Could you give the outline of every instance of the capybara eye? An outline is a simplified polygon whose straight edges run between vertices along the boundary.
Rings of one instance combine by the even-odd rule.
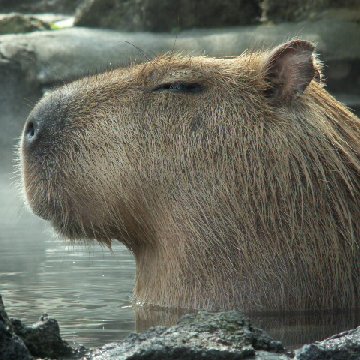
[[[189,94],[203,92],[204,88],[201,84],[195,83],[175,82],[173,83],[168,83],[162,84],[156,87],[151,91],[155,92],[159,92],[166,91],[177,93],[191,93]]]

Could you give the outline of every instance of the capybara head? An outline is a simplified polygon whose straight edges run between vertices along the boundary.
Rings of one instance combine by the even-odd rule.
[[[360,289],[360,120],[328,94],[321,83],[321,66],[314,56],[312,43],[295,39],[270,51],[244,53],[238,57],[222,59],[165,55],[141,65],[111,71],[74,82],[52,92],[36,105],[26,122],[21,143],[23,181],[27,200],[34,213],[49,221],[60,234],[71,239],[93,239],[109,245],[114,238],[124,243],[134,254],[137,266],[135,301],[167,307],[221,309],[238,308],[246,310],[297,310],[351,308],[358,304]]]

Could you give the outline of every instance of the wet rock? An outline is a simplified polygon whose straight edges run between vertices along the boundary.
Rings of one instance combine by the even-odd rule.
[[[19,319],[9,319],[5,309],[0,294],[0,360],[30,360],[33,356],[45,358],[56,358],[66,356],[73,356],[77,354],[81,354],[85,350],[81,347],[74,349],[65,341],[61,339],[59,326],[56,320],[48,318],[46,314],[42,316],[38,322],[30,326],[25,326]]]
[[[1,295],[0,296],[0,322],[2,322],[4,324],[5,328],[12,330],[12,325],[10,319],[9,319],[7,314],[5,310],[5,309]]]
[[[32,356],[24,343],[19,337],[12,332],[12,326],[10,321],[5,310],[2,299],[0,294],[0,359],[7,360],[31,360]]]
[[[200,312],[194,315],[185,315],[177,325],[169,328],[161,327],[155,327],[141,334],[133,334],[123,341],[116,344],[109,344],[99,349],[94,350],[87,354],[85,358],[94,360],[109,359],[119,360],[132,359],[180,359],[189,360],[202,359],[206,360],[225,359],[250,359],[257,355],[259,359],[287,359],[282,344],[272,339],[263,330],[255,328],[249,322],[241,313],[234,311],[217,313]]]
[[[23,33],[42,30],[48,30],[51,28],[49,24],[33,16],[28,16],[20,14],[15,13],[8,15],[0,15],[0,34],[10,34]]]
[[[67,342],[61,339],[59,325],[55,319],[50,319],[45,315],[43,315],[38,322],[30,326],[23,325],[21,321],[17,319],[12,319],[12,326],[15,334],[21,338],[33,356],[42,357],[56,358],[60,356],[71,355],[72,353],[72,349]]]
[[[33,359],[29,351],[22,340],[17,336],[10,332],[6,327],[2,321],[0,321],[0,359],[7,360],[29,360]]]
[[[305,345],[300,349],[295,352],[296,356],[295,357],[296,360],[329,360],[327,359],[336,360],[360,360],[360,327],[357,328],[347,331],[331,337],[325,340],[309,345]]]
[[[81,26],[107,28],[129,31],[172,31],[182,29],[246,25],[255,23],[259,21],[261,12],[258,0],[199,0],[195,1],[191,0],[141,0],[133,1],[111,0],[85,0],[77,11],[75,25]]]

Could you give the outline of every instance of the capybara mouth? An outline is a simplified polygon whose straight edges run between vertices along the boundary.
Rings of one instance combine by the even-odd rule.
[[[48,191],[50,193],[43,192],[35,197],[28,196],[28,203],[34,214],[47,221],[51,224],[54,230],[61,236],[71,240],[80,239],[95,239],[103,243],[105,238],[108,242],[109,237],[98,227],[95,220],[89,220],[91,219],[88,213],[83,209],[78,209],[75,207],[73,202],[68,199],[69,195],[65,192],[60,194]]]
[[[65,217],[65,212],[68,212],[64,203],[64,200],[60,201],[58,194],[51,190],[55,185],[51,184],[51,181],[44,179],[37,180],[35,177],[30,180],[31,176],[29,174],[24,176],[24,185],[26,196],[27,202],[34,214],[38,216],[47,221],[58,223],[60,219]]]
[[[59,200],[58,192],[62,188],[58,182],[59,174],[53,166],[47,166],[52,163],[46,158],[41,158],[38,156],[30,156],[26,150],[25,151],[22,140],[22,145],[20,150],[21,154],[20,154],[22,165],[22,177],[24,193],[26,200],[26,202],[34,213],[36,215],[45,220],[49,221],[60,214],[64,208],[63,204]]]
[[[61,236],[71,240],[82,239],[94,239],[107,245],[111,243],[111,237],[103,227],[99,226],[97,217],[92,215],[94,211],[92,206],[87,206],[90,202],[85,199],[81,199],[79,192],[64,185],[65,179],[65,175],[54,167],[50,175],[40,165],[34,166],[29,166],[30,162],[23,164],[23,179],[27,202],[34,214],[45,220],[50,222],[55,231]]]

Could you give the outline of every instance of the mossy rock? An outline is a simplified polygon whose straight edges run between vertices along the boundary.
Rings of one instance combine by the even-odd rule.
[[[0,34],[12,34],[23,33],[41,30],[47,30],[51,29],[51,25],[37,18],[32,16],[28,16],[14,13],[14,14],[5,15],[0,18]]]

